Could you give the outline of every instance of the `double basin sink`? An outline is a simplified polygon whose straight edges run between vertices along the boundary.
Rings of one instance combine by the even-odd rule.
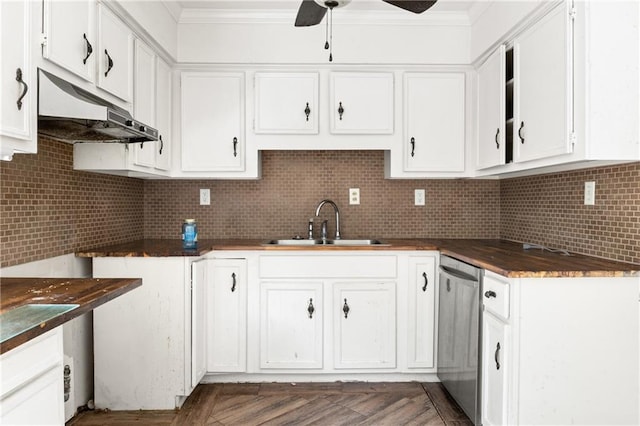
[[[389,244],[383,241],[376,239],[271,239],[262,244],[268,246],[348,246],[352,247],[361,246],[388,246]]]

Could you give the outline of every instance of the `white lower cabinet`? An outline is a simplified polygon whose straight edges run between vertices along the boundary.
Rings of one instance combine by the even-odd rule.
[[[334,349],[334,368],[339,369],[385,368],[391,369],[396,367],[396,293],[395,282],[341,282],[333,284],[333,293]]]
[[[638,277],[507,278],[486,271],[483,284],[482,393],[482,422],[486,425],[540,424],[640,424],[639,394],[640,350],[638,337],[640,333],[638,296],[639,282]]]
[[[436,252],[366,251],[317,252],[301,251],[215,251],[206,256],[206,301],[206,343],[207,374],[203,377],[204,382],[258,380],[286,380],[319,380],[319,373],[326,380],[348,379],[357,373],[361,380],[381,379],[386,374],[386,380],[420,380],[435,372],[436,264]],[[235,274],[238,279],[236,293],[231,291]]]
[[[312,281],[306,282],[301,280],[290,282],[260,282],[260,369],[323,369],[323,282]]]
[[[142,286],[94,310],[93,320],[94,332],[94,397],[96,408],[116,410],[173,409],[180,406],[193,389],[192,358],[192,310],[191,265],[198,257],[95,257],[93,261],[93,276],[97,278],[140,277],[144,281]]]
[[[62,327],[58,327],[0,356],[0,371],[2,372],[0,380],[0,425],[64,425],[63,354],[63,348]]]
[[[509,345],[508,339],[509,325],[490,313],[485,313],[483,318],[482,343],[483,352],[482,356],[484,360],[481,373],[482,381],[482,409],[483,425],[502,425],[507,424],[507,417],[506,412],[507,404],[505,400],[508,393],[506,369],[509,361],[508,357]]]
[[[436,256],[432,255],[424,256],[412,256],[408,258],[409,272],[408,281],[407,314],[408,318],[407,331],[408,335],[407,344],[407,364],[410,369],[426,368],[431,369],[435,368],[435,347],[437,310],[436,309]]]
[[[208,372],[246,372],[247,298],[247,286],[246,259],[213,259],[207,261],[206,310],[206,368]]]

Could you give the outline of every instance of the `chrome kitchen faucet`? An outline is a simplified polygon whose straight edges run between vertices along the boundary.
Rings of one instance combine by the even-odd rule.
[[[333,201],[328,199],[323,199],[318,205],[316,209],[315,216],[318,217],[321,209],[325,204],[329,204],[334,207],[336,222],[336,226],[335,239],[337,240],[341,239],[340,230],[340,219],[339,210],[337,206]],[[322,236],[323,239],[326,239],[326,230]],[[326,229],[326,220],[323,228],[325,231]]]

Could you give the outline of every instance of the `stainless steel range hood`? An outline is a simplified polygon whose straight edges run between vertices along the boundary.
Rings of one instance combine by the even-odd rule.
[[[39,73],[38,133],[50,137],[72,143],[79,142],[112,142],[127,143],[155,141],[159,138],[157,130],[133,119],[129,112],[70,83],[41,69]]]

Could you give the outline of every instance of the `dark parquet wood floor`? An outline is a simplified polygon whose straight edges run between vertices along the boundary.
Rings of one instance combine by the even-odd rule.
[[[284,425],[460,425],[468,426],[473,425],[439,383],[389,383],[338,382],[334,383],[262,384],[207,384],[198,386],[179,411],[137,411],[115,412],[87,411],[79,414],[68,422],[66,426],[135,425]]]

